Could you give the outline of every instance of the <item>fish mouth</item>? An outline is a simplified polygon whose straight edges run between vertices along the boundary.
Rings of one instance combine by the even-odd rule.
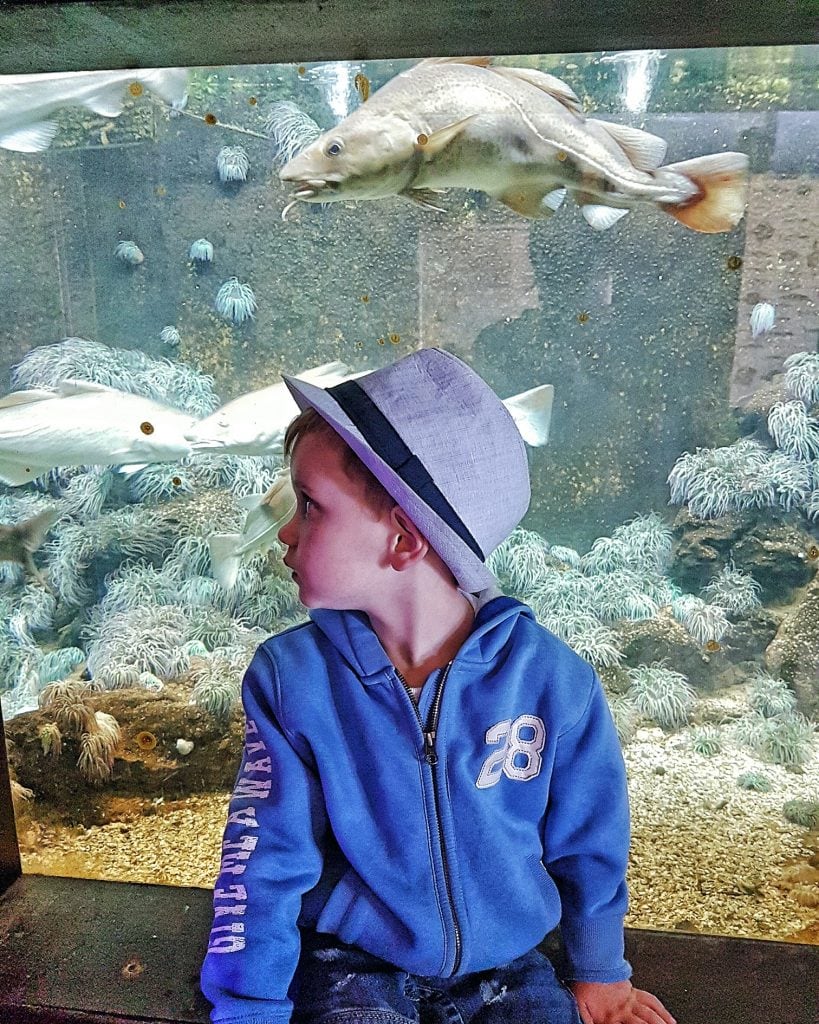
[[[299,202],[309,202],[320,196],[318,202],[329,201],[328,193],[335,193],[338,188],[338,183],[324,179],[309,179],[296,182],[295,187],[290,194],[290,201],[282,211],[282,221],[286,220],[288,212]]]

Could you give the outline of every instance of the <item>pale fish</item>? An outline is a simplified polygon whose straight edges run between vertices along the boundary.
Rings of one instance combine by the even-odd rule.
[[[300,410],[283,381],[240,396],[225,404],[207,417],[195,422],[185,437],[194,453],[213,450],[240,455],[269,455],[282,453],[285,429]],[[541,385],[518,395],[503,400],[525,441],[532,446],[543,446],[548,440],[554,391],[553,385]],[[354,373],[342,362],[335,361],[295,375],[323,389],[363,375],[366,371]]]
[[[194,452],[216,450],[220,452],[241,455],[265,455],[282,453],[285,430],[299,410],[284,381],[242,395],[220,407],[208,416],[194,423],[185,437]],[[320,387],[327,388],[355,376],[345,364],[339,361],[335,361],[300,373],[296,376]]]
[[[173,461],[189,455],[192,449],[185,437],[196,420],[190,415],[153,400],[86,381],[65,380],[55,390],[37,389],[13,392],[0,401],[0,481],[13,486],[25,484],[57,466],[107,465],[126,465]]]
[[[11,561],[22,565],[29,574],[39,580],[43,585],[49,586],[33,561],[32,555],[42,544],[48,532],[60,515],[58,509],[47,509],[22,522],[10,525],[0,523],[0,561]]]
[[[750,323],[752,334],[754,338],[771,330],[775,324],[775,307],[769,303],[762,302],[756,304],[753,308],[750,315]]]
[[[292,514],[296,504],[296,497],[292,487],[289,469],[283,469],[277,475],[268,491],[262,494],[252,494],[237,500],[247,511],[241,534],[215,534],[208,537],[212,575],[226,590],[234,585],[241,564],[257,553],[264,553],[271,549],[277,538],[278,530]]]
[[[748,161],[745,153],[725,152],[661,166],[666,150],[665,140],[632,127],[584,117],[579,100],[568,85],[552,75],[532,69],[491,65],[488,57],[426,59],[388,82],[342,121],[296,155],[281,169],[280,178],[294,187],[282,217],[299,201],[370,200],[400,195],[437,209],[432,201],[437,191],[453,187],[475,189],[488,193],[522,216],[541,219],[551,216],[570,191],[588,223],[597,230],[609,228],[637,204],[654,203],[688,227],[703,232],[730,231],[744,215]]]
[[[183,68],[144,69],[34,74],[30,75],[0,75],[0,147],[21,152],[37,152],[47,149],[56,134],[57,126],[49,117],[61,107],[83,107],[103,117],[112,118],[122,113],[125,99],[150,91],[178,110],[186,103],[188,72]]]

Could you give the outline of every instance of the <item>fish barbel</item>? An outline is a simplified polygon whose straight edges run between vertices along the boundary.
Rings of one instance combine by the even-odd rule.
[[[37,152],[47,149],[57,131],[57,125],[48,118],[57,109],[68,106],[81,106],[107,119],[121,114],[127,95],[138,96],[147,89],[175,108],[184,107],[187,96],[188,70],[183,68],[150,69],[52,73],[25,75],[0,75],[0,147],[21,152]]]
[[[629,126],[585,117],[575,93],[558,78],[538,70],[491,65],[488,58],[429,58],[391,79],[341,122],[292,158],[280,171],[281,180],[294,186],[283,217],[297,201],[369,200],[401,195],[431,207],[436,190],[457,187],[484,191],[527,219],[550,217],[570,190],[591,227],[604,231],[639,203],[653,202],[688,227],[703,232],[730,231],[744,215],[748,161],[745,153],[725,152],[661,166],[666,150],[666,140]]]
[[[196,420],[192,416],[156,401],[86,381],[65,380],[54,390],[36,389],[14,392],[0,400],[0,481],[12,486],[25,484],[57,466],[106,465],[127,465],[172,461],[190,455],[191,447],[184,437]]]

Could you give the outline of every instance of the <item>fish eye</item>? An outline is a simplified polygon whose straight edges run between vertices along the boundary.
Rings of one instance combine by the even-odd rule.
[[[334,140],[325,148],[326,155],[331,156],[337,156],[342,152],[343,144],[338,140]]]

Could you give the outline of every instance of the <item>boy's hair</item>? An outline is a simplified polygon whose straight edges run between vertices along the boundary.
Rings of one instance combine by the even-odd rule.
[[[349,477],[363,485],[368,503],[379,514],[386,511],[396,504],[395,500],[333,428],[313,408],[309,407],[297,416],[288,426],[285,433],[283,448],[286,457],[290,457],[298,441],[306,435],[316,433],[325,433],[329,440],[335,441],[342,456],[344,470]]]

